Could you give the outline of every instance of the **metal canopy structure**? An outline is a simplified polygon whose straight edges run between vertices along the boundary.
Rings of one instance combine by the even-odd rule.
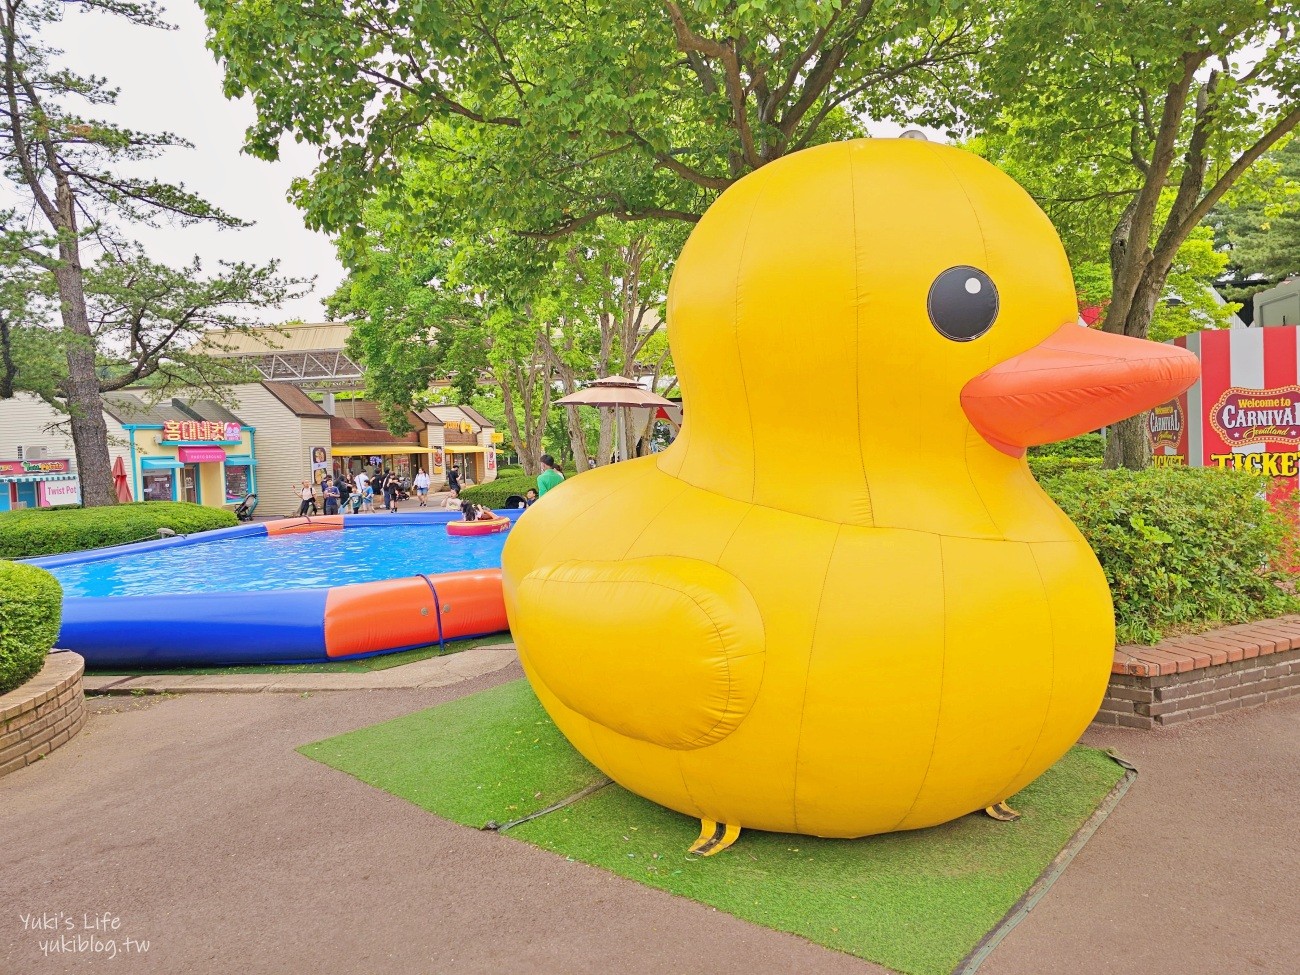
[[[253,329],[243,332],[213,332],[203,347],[203,351],[219,357],[237,359],[254,368],[263,381],[289,384],[310,391],[360,390],[364,388],[364,374],[360,365],[348,356],[345,350],[352,329],[348,323],[303,323]]]
[[[348,389],[360,389],[364,387],[364,375],[361,367],[340,350],[330,351],[292,351],[284,350],[258,356],[247,357],[265,381],[289,383],[305,389],[327,390]]]

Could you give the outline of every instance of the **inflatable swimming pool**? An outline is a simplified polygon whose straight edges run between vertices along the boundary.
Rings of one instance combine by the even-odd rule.
[[[387,653],[507,630],[499,567],[505,533],[473,538],[449,538],[443,526],[456,515],[449,513],[378,514],[281,520],[108,549],[30,560],[53,573],[64,587],[63,620],[57,646],[79,652],[93,669],[321,662]]]

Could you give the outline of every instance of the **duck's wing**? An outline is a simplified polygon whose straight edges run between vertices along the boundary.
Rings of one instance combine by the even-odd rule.
[[[658,556],[609,562],[567,561],[536,568],[521,580],[513,599],[512,629],[522,656],[532,672],[566,707],[617,733],[672,749],[695,749],[715,743],[732,733],[750,711],[763,678],[765,645],[762,618],[752,596],[739,579],[715,565],[689,558]]]

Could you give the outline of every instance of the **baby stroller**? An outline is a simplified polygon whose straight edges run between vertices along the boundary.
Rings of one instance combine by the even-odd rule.
[[[236,508],[234,512],[238,520],[243,521],[251,521],[256,508],[258,504],[258,496],[254,493],[249,493]]]

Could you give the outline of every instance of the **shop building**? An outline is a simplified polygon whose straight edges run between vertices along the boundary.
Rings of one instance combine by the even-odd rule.
[[[257,461],[255,457],[255,428],[214,401],[172,399],[150,404],[134,391],[118,391],[103,394],[104,410],[125,432],[128,446],[127,473],[133,499],[147,501],[183,501],[214,507],[235,504],[257,489]]]
[[[114,391],[102,395],[111,462],[122,460],[132,498],[139,500],[185,500],[216,507],[237,502],[256,489],[255,429],[213,401],[172,399],[150,404],[142,391]],[[0,493],[0,510],[79,502],[80,488],[67,417],[34,395],[22,393],[0,403],[0,461],[6,462]]]
[[[297,387],[286,383],[263,382],[239,385],[231,388],[232,409],[256,430],[255,461],[259,500],[258,514],[272,515],[288,513],[298,508],[300,484],[304,480],[318,480],[328,466],[331,437],[329,413]]]
[[[34,452],[24,448],[23,456],[13,459],[0,459],[0,511],[77,504],[80,500],[79,482],[76,474],[72,472],[72,461],[68,458],[46,458],[43,448]]]
[[[419,411],[417,415],[424,425],[429,443],[440,443],[444,451],[446,464],[456,466],[460,472],[462,485],[481,484],[495,480],[497,475],[496,447],[502,440],[491,422],[469,406],[433,406]]]
[[[445,487],[447,464],[455,463],[472,484],[496,479],[496,446],[503,441],[490,422],[471,408],[461,406],[435,407],[407,415],[412,432],[399,436],[390,433],[376,404],[361,397],[352,397],[366,388],[364,371],[346,352],[352,325],[342,322],[275,326],[226,334],[204,351],[217,356],[234,359],[256,370],[265,381],[262,386],[287,386],[321,398],[321,407],[331,417],[328,468],[335,473],[390,468],[409,478],[422,469],[429,473],[434,490]],[[323,472],[318,451],[311,471],[317,484]],[[261,421],[260,440],[273,436],[267,423]],[[431,388],[448,386],[446,381],[433,381]]]
[[[66,416],[32,393],[20,392],[10,399],[0,400],[0,511],[80,503],[80,485],[76,470],[75,453]],[[128,457],[126,433],[112,417],[105,416],[109,437],[110,461]]]
[[[331,471],[335,474],[364,472],[370,475],[386,470],[393,470],[403,477],[413,478],[418,469],[430,470],[433,458],[420,439],[420,421],[412,413],[406,416],[413,429],[403,436],[390,433],[376,404],[360,398],[337,398],[325,393],[325,405],[332,413],[330,420],[331,442]]]
[[[446,488],[447,464],[460,464],[462,472],[471,471],[473,483],[484,483],[496,478],[494,429],[489,422],[474,411],[461,407],[438,407],[407,414],[411,432],[400,436],[389,433],[376,404],[362,399],[338,399],[333,402],[334,414],[331,420],[332,446],[335,471],[391,469],[406,477],[413,477],[420,469],[428,473],[434,490]]]

